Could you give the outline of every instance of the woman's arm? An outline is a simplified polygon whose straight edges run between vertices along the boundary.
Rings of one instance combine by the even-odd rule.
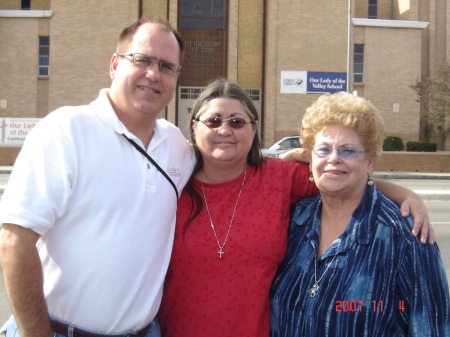
[[[411,214],[414,219],[414,224],[412,229],[412,233],[415,237],[420,233],[420,239],[422,243],[426,243],[427,238],[432,245],[435,241],[435,233],[430,223],[427,210],[421,197],[414,192],[408,189],[391,182],[379,179],[374,179],[378,189],[385,195],[401,204],[400,210],[403,217],[405,217]]]
[[[421,197],[414,192],[408,189],[387,181],[378,179],[373,179],[376,183],[379,190],[385,195],[401,204],[400,210],[403,217],[406,217],[412,215],[414,219],[414,224],[412,229],[412,233],[415,237],[420,233],[420,239],[422,243],[426,243],[427,239],[432,245],[435,241],[435,233],[430,223],[427,210]],[[286,161],[309,163],[310,159],[310,153],[300,148],[297,148],[280,154],[278,157]]]

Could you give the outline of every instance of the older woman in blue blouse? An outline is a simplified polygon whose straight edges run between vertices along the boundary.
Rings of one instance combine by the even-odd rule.
[[[311,183],[315,182],[320,192],[318,196],[297,202],[290,227],[287,253],[274,281],[271,296],[271,332],[273,337],[364,336],[450,336],[449,313],[449,293],[446,275],[437,245],[423,244],[411,235],[412,218],[402,218],[398,211],[398,204],[379,192],[370,177],[376,158],[380,155],[384,136],[384,123],[379,113],[373,105],[365,99],[341,92],[322,96],[308,109],[302,122],[301,141],[303,148],[311,149]]]

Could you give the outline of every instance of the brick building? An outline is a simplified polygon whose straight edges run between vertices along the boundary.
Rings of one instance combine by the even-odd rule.
[[[297,134],[301,118],[305,110],[320,94],[331,87],[335,90],[347,90],[369,99],[380,109],[386,122],[388,134],[400,136],[405,141],[422,139],[424,123],[420,104],[416,100],[416,94],[409,86],[419,78],[448,62],[450,44],[447,32],[450,26],[448,0],[228,0],[76,0],[0,0],[0,118],[40,118],[60,106],[86,104],[97,96],[99,89],[110,86],[109,63],[119,32],[142,15],[154,15],[166,18],[179,30],[186,41],[187,49],[183,64],[186,71],[180,76],[176,97],[161,115],[185,130],[190,105],[210,79],[222,76],[236,81],[248,91],[261,113],[261,134],[265,147],[287,135]],[[12,150],[2,145],[0,154]]]

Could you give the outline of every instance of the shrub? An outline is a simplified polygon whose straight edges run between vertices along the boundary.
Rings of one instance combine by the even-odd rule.
[[[437,150],[437,143],[432,142],[412,141],[408,141],[406,144],[407,151],[414,152],[436,152]]]
[[[403,142],[401,138],[396,136],[388,136],[384,139],[383,146],[383,151],[403,151],[404,147]]]

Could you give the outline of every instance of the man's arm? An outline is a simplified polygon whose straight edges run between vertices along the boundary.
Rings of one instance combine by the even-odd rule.
[[[39,238],[38,234],[31,230],[14,224],[4,224],[0,234],[0,258],[6,291],[12,311],[16,319],[22,337],[51,337],[51,332],[46,304],[44,299],[43,290],[43,279],[41,263],[38,254],[36,243]]]
[[[421,242],[426,243],[428,236],[428,240],[432,245],[435,241],[435,234],[433,229],[430,224],[427,210],[421,197],[414,192],[408,189],[391,182],[374,178],[377,188],[384,194],[390,198],[402,204],[400,209],[402,216],[406,217],[411,214],[414,219],[414,223],[412,231],[413,235],[417,236],[420,231],[421,234]]]

